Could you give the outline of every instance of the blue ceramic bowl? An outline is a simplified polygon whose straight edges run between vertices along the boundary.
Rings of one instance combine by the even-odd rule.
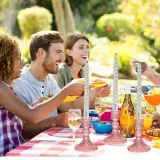
[[[91,122],[92,126],[96,133],[102,134],[109,133],[112,131],[112,127],[111,123],[107,122],[107,124],[103,124],[99,122],[101,121],[97,120],[95,121],[93,121]]]
[[[96,110],[89,110],[89,116],[92,117],[98,117],[98,114],[94,111]]]

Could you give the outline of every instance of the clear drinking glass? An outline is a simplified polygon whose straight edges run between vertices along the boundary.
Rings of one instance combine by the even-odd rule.
[[[99,116],[105,112],[107,108],[107,103],[106,105],[107,101],[106,103],[106,98],[102,97],[97,97],[95,103],[95,110],[96,112]]]
[[[80,126],[82,122],[81,114],[81,110],[79,109],[69,109],[68,118],[68,126],[72,129],[73,133],[73,142],[75,142],[75,135],[76,131]]]
[[[156,111],[157,107],[156,109],[156,106],[153,106],[149,104],[145,101],[144,103],[145,111],[147,115],[152,115],[153,116]]]

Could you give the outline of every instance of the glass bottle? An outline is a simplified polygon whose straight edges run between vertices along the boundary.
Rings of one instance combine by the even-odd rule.
[[[135,137],[134,136],[134,108],[131,98],[131,85],[127,83],[125,86],[125,95],[123,103],[121,107],[120,116],[120,131],[123,136],[127,138]]]

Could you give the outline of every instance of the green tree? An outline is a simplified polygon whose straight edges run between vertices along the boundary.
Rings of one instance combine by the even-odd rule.
[[[51,23],[52,27],[53,30],[57,30],[57,28],[56,24],[54,11],[53,7],[52,2],[51,0],[36,0],[36,5],[42,7],[43,7],[49,10],[52,15],[52,25]]]
[[[70,4],[68,0],[52,0],[52,2],[54,10],[56,21],[57,26],[58,30],[63,36],[64,37],[66,37],[68,33],[74,33],[75,31],[75,24],[73,14],[71,9]]]
[[[10,34],[14,33],[13,32],[14,25],[16,20],[16,11],[17,7],[16,5],[18,4],[19,0],[14,0],[14,2],[11,0],[1,0],[0,5],[0,26],[5,27]]]
[[[124,13],[128,15],[132,18],[132,25],[134,30],[137,34],[141,35],[143,39],[148,39],[150,42],[150,47],[146,48],[146,50],[150,51],[155,58],[156,58],[158,63],[160,64],[160,29],[159,31],[160,25],[160,11],[159,13],[160,0],[151,0],[153,1],[145,0],[123,0],[120,6],[119,7],[122,11]]]
[[[104,14],[108,14],[120,11],[117,6],[120,2],[120,0],[86,0],[67,0],[70,6],[74,16],[72,16],[73,18],[72,22],[74,21],[76,27],[73,27],[82,32],[87,32],[91,33],[95,31],[95,25],[98,18]],[[26,7],[28,7],[32,5],[36,5],[39,6],[47,8],[52,14],[53,15],[52,18],[53,20],[52,25],[52,29],[57,29],[58,27],[58,26],[55,19],[56,19],[55,11],[54,10],[57,9],[57,7],[54,9],[53,2],[52,0],[44,0],[46,1],[38,0],[34,0],[34,4],[33,3],[33,1],[29,0],[25,0]],[[62,3],[62,0],[55,0],[57,4],[58,3]],[[65,13],[65,20],[64,18],[65,22],[67,17]],[[63,17],[60,17],[60,19],[63,19]],[[24,7],[24,3],[23,1],[23,5]],[[62,13],[57,13],[59,14],[63,13],[61,12]],[[74,25],[71,23],[70,23],[70,24]],[[64,3],[63,6],[64,8]]]
[[[128,34],[133,34],[132,27],[131,29],[130,22],[130,17],[122,13],[115,13],[111,14],[106,14],[102,16],[98,19],[96,24],[97,28],[97,32],[100,37],[104,37],[107,36],[110,40],[115,41],[119,41],[121,37],[126,36]]]
[[[51,13],[46,9],[42,7],[38,7],[37,6],[29,8],[28,8],[20,10],[20,11],[17,16],[20,28],[23,34],[23,37],[26,38],[30,38],[31,35],[39,31],[45,30],[49,30],[51,29],[52,17]]]
[[[99,17],[105,14],[109,14],[111,13],[118,12],[119,11],[118,7],[117,7],[120,2],[120,0],[69,0],[71,5],[71,7],[75,16],[76,24],[76,28],[81,31],[89,32],[91,33],[95,31],[96,22]]]
[[[123,0],[120,6],[119,7],[122,11],[124,13],[131,16],[132,18],[132,22],[134,29],[137,33],[143,33],[143,35],[151,39],[158,38],[160,38],[160,34],[159,30],[160,26],[160,11],[159,13],[160,0],[154,0],[150,1],[146,0]]]

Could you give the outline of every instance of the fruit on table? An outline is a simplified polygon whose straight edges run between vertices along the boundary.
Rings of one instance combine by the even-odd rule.
[[[153,107],[149,105],[145,107],[146,112],[150,114],[154,114],[156,111],[156,107]]]
[[[151,128],[146,131],[146,134],[150,136],[159,137],[160,137],[160,114],[159,113],[155,113],[153,117]]]
[[[160,88],[154,87],[154,88],[148,91],[148,95],[160,95]]]
[[[160,140],[155,140],[152,142],[154,144],[152,145],[158,148],[160,148]]]
[[[156,137],[160,137],[160,129],[159,128],[155,128],[153,127],[151,128],[146,131],[147,135]]]
[[[98,122],[101,124],[108,124],[108,122],[102,121]]]

